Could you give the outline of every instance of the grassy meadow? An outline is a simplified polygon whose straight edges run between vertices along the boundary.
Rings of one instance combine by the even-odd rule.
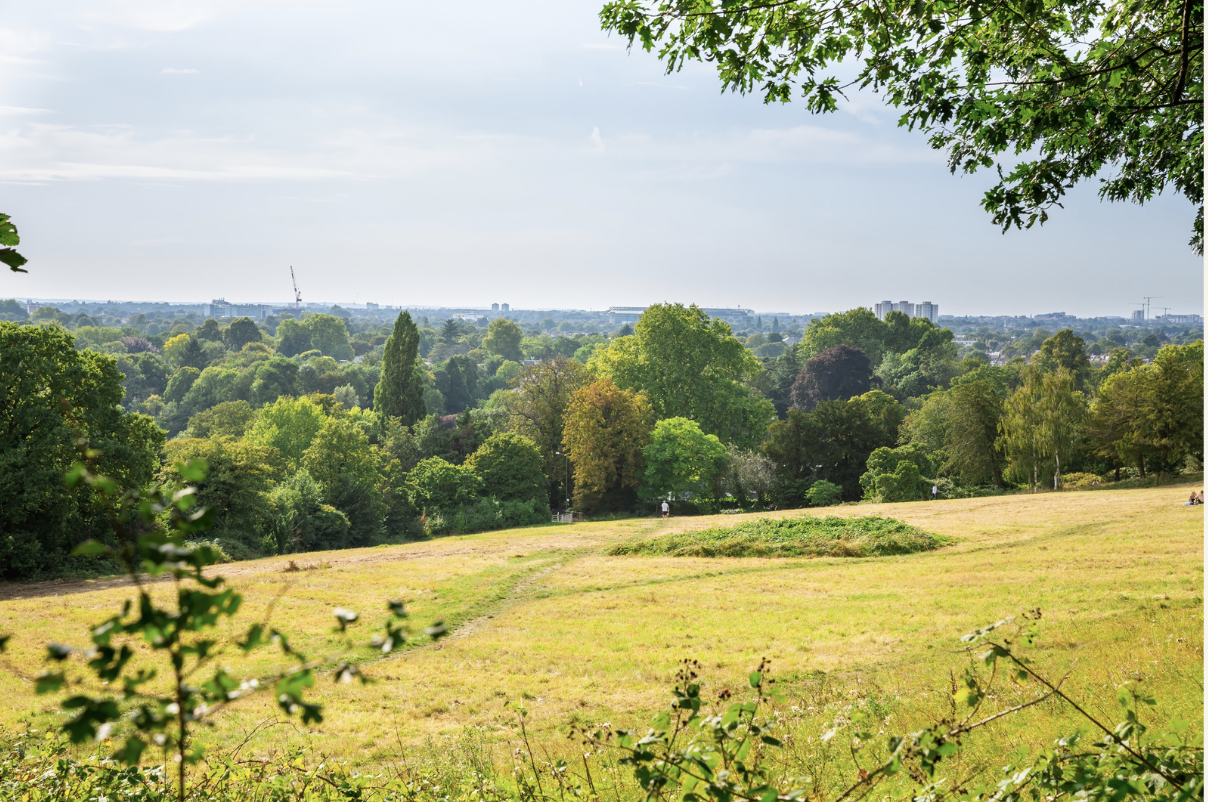
[[[847,771],[819,765],[818,734],[862,715],[885,733],[905,732],[950,712],[952,683],[971,659],[957,651],[959,635],[1005,616],[1039,608],[1041,637],[1031,653],[1037,668],[1056,680],[1068,674],[1063,689],[1105,719],[1116,721],[1115,685],[1133,679],[1159,700],[1151,719],[1183,718],[1202,730],[1204,507],[1182,507],[1188,489],[1177,487],[1055,493],[763,513],[770,517],[884,515],[947,539],[939,550],[872,558],[711,558],[607,554],[614,547],[659,535],[738,524],[753,515],[631,520],[529,528],[370,549],[318,553],[285,557],[216,567],[246,597],[232,634],[265,615],[304,653],[357,659],[373,684],[336,684],[325,673],[311,695],[324,703],[324,723],[308,728],[283,720],[268,693],[225,712],[201,740],[230,745],[257,731],[244,748],[262,755],[301,745],[316,755],[365,767],[386,765],[406,754],[415,760],[507,764],[518,742],[509,701],[524,701],[529,734],[539,755],[579,759],[580,747],[566,737],[571,723],[641,724],[666,703],[673,674],[684,658],[699,659],[707,693],[743,686],[745,676],[765,657],[789,700],[775,711],[793,737],[782,757],[791,773]],[[53,699],[33,694],[47,641],[84,644],[87,628],[115,612],[131,591],[116,581],[0,586],[0,630],[14,636],[0,662],[0,728],[45,727],[62,716]],[[1047,701],[970,740],[961,758],[974,771],[1019,748],[1037,748],[1069,730],[1073,719]],[[454,634],[436,644],[420,643],[384,658],[366,646],[349,647],[334,630],[333,607],[348,607],[363,615],[349,631],[363,643],[385,618],[387,599],[405,599],[415,630],[443,618]],[[224,660],[237,675],[265,676],[286,664],[278,654],[265,650]],[[1006,686],[990,702],[1004,706],[1031,698],[1034,688]]]

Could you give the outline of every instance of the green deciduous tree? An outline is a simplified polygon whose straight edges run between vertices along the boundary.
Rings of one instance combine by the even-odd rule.
[[[521,327],[515,322],[501,318],[496,318],[489,323],[486,337],[482,340],[482,346],[487,352],[517,363],[523,363],[523,355],[521,349],[523,334]]]
[[[1074,379],[1076,389],[1085,392],[1088,388],[1091,375],[1091,367],[1084,340],[1068,328],[1057,332],[1042,343],[1040,347],[1040,353],[1034,357],[1033,364],[1045,371],[1054,371],[1060,368],[1067,370]]]
[[[144,487],[154,476],[164,435],[148,417],[123,412],[121,377],[113,357],[90,351],[77,351],[70,334],[60,329],[25,326],[0,321],[0,575],[7,579],[27,578],[59,568],[74,546],[89,538],[110,539],[110,526],[93,504],[93,492],[87,487],[66,488],[62,477],[80,457],[78,438],[86,438],[97,454],[94,460],[115,481],[118,492]]]
[[[1103,381],[1091,410],[1088,428],[1095,453],[1119,465],[1134,465],[1144,477],[1149,470],[1178,471],[1188,455],[1203,461],[1203,342],[1197,341],[1183,346],[1169,345],[1162,348],[1152,363],[1121,369]]]
[[[935,467],[925,450],[917,444],[908,444],[894,448],[883,447],[873,450],[866,463],[867,471],[859,478],[865,499],[879,497],[883,501],[899,501],[914,500],[920,497],[912,484],[909,498],[900,497],[895,491],[890,491],[888,498],[884,489],[878,483],[882,476],[895,473],[902,462],[910,462],[916,467],[918,476],[935,476]]]
[[[196,483],[198,505],[213,511],[213,534],[220,539],[229,553],[236,558],[246,557],[259,548],[261,536],[270,522],[266,502],[278,456],[272,448],[245,440],[187,438],[168,441],[164,449],[166,463],[160,478],[161,482],[180,483],[187,479],[180,472],[182,466],[199,459],[208,466],[203,480]]]
[[[642,477],[643,496],[678,498],[684,493],[689,492],[705,498],[715,498],[719,495],[720,485],[728,460],[728,451],[715,435],[705,434],[694,421],[684,418],[671,418],[658,421],[651,432],[651,441],[642,450],[645,467]]]
[[[374,410],[380,416],[397,418],[405,426],[412,426],[426,415],[423,396],[424,384],[418,365],[419,332],[407,311],[403,311],[395,321],[393,333],[387,338],[382,359],[382,375],[374,391]]]
[[[318,350],[325,356],[342,361],[353,359],[354,353],[350,343],[347,327],[344,319],[327,314],[315,314],[307,317],[301,324],[309,333],[310,348]]]
[[[345,547],[349,541],[350,522],[345,514],[324,501],[322,488],[306,470],[300,470],[273,488],[267,498],[271,522],[272,540],[277,552],[283,554]]]
[[[897,436],[894,421],[901,421],[900,405],[877,390],[846,401],[824,401],[808,413],[791,409],[785,420],[772,424],[762,450],[777,465],[777,485],[773,494],[781,505],[800,505],[810,484],[821,478],[841,485],[845,499],[856,500],[861,496],[860,477],[864,474],[869,455],[878,448],[895,446]]]
[[[276,331],[277,341],[276,351],[284,356],[289,357],[296,356],[312,349],[311,342],[310,330],[292,317],[285,317],[279,324]]]
[[[467,459],[465,465],[482,480],[482,494],[503,501],[536,501],[546,505],[548,498],[548,481],[542,470],[543,460],[535,443],[528,438],[514,433],[500,432],[492,435]]]
[[[469,467],[454,465],[439,457],[430,457],[420,461],[407,475],[406,487],[411,503],[418,510],[428,515],[455,508],[473,501],[477,498],[482,486],[481,480]]]
[[[303,455],[325,423],[327,416],[321,406],[309,397],[298,398],[282,397],[261,409],[258,418],[246,436],[249,441],[275,449],[285,466],[293,471],[301,467]]]
[[[1023,385],[1008,397],[1000,426],[1011,473],[1018,479],[1028,482],[1034,490],[1051,477],[1059,485],[1062,465],[1069,466],[1083,436],[1087,410],[1084,394],[1074,389],[1074,378],[1067,370],[1060,368],[1051,374],[1035,369],[1026,371]]]
[[[584,366],[575,361],[563,358],[556,359],[526,367],[516,381],[515,389],[507,403],[510,429],[531,439],[537,446],[543,456],[543,473],[551,479],[550,497],[555,503],[558,498],[557,488],[562,484],[555,479],[564,473],[563,459],[558,453],[563,447],[565,418],[572,393],[590,381],[590,374]]]
[[[387,509],[381,498],[383,478],[380,455],[371,445],[367,435],[347,416],[340,415],[327,418],[303,454],[300,464],[315,480],[323,490],[324,501],[344,513],[350,522],[348,545],[367,545],[382,534]]]
[[[213,342],[222,342],[223,338],[223,333],[220,325],[217,320],[211,318],[207,318],[202,325],[197,327],[193,334],[198,340]]]
[[[220,437],[237,438],[243,437],[256,420],[257,413],[246,400],[238,400],[221,403],[190,418],[186,436],[198,438]]]
[[[997,168],[998,183],[984,194],[983,205],[1003,229],[1043,223],[1070,187],[1084,180],[1101,178],[1100,197],[1143,203],[1169,187],[1200,207],[1191,244],[1202,253],[1203,216],[1203,4],[1195,0],[1115,2],[1080,0],[1048,5],[982,4],[971,1],[849,5],[835,0],[766,3],[725,0],[618,0],[604,4],[601,17],[604,27],[659,53],[671,72],[693,59],[714,63],[723,86],[741,92],[761,91],[766,101],[787,102],[797,92],[815,114],[836,110],[847,86],[871,89],[900,111],[899,125],[928,132],[931,147],[947,151],[950,171]],[[859,70],[849,81],[837,78],[841,63]]]
[[[562,444],[575,469],[573,495],[576,507],[585,511],[631,508],[635,500],[643,466],[643,450],[649,442],[653,418],[649,403],[644,395],[631,389],[620,389],[608,379],[600,379],[575,391],[567,408]]]
[[[245,317],[241,317],[232,321],[222,334],[222,340],[229,350],[240,351],[249,343],[258,343],[262,341],[263,335],[252,319]]]
[[[657,418],[684,417],[696,421],[704,432],[718,436],[723,443],[733,442],[741,446],[758,445],[775,413],[773,405],[754,390],[753,384],[761,367],[757,359],[733,336],[727,322],[711,318],[699,307],[675,304],[662,304],[649,307],[638,321],[632,336],[616,339],[590,363],[598,373],[622,388],[631,388],[645,393]]]

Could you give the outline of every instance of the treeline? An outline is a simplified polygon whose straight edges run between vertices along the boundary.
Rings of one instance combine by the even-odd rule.
[[[1151,363],[1118,348],[1104,366],[1092,366],[1085,341],[1067,329],[1045,338],[1034,356],[994,367],[976,354],[962,358],[951,331],[893,312],[882,321],[863,309],[813,319],[794,344],[775,339],[779,356],[760,359],[727,325],[694,307],[661,305],[649,308],[630,334],[539,337],[504,318],[480,327],[452,319],[432,328],[404,313],[388,327],[361,328],[340,314],[281,318],[271,330],[247,318],[150,335],[109,327],[0,323],[0,375],[4,382],[0,490],[8,500],[0,519],[5,577],[60,571],[71,545],[106,532],[85,491],[68,491],[55,481],[77,457],[82,437],[122,488],[137,489],[186,459],[203,458],[212,468],[199,494],[219,515],[214,537],[234,557],[370,544],[426,535],[535,523],[567,504],[587,513],[649,509],[666,497],[680,509],[787,507],[865,499],[906,500],[927,497],[934,485],[942,498],[1199,469],[1202,459],[1202,342],[1163,346]]]

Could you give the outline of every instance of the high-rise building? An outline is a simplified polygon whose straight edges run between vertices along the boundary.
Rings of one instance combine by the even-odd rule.
[[[884,320],[887,314],[894,311],[900,312],[910,317],[926,318],[935,324],[938,320],[938,305],[927,301],[916,304],[904,300],[897,302],[887,300],[874,304],[874,312],[878,320]]]
[[[500,311],[505,313],[510,311],[510,306],[507,302],[500,305]]]
[[[500,304],[498,303],[492,303],[491,306],[491,311],[494,312],[499,312],[500,310]]]

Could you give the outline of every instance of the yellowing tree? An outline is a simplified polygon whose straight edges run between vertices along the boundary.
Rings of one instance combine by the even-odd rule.
[[[623,508],[631,505],[635,498],[643,466],[643,450],[650,441],[653,414],[646,394],[629,389],[620,389],[608,379],[600,379],[572,393],[566,413],[562,445],[574,468],[574,498],[576,506],[585,511]]]

